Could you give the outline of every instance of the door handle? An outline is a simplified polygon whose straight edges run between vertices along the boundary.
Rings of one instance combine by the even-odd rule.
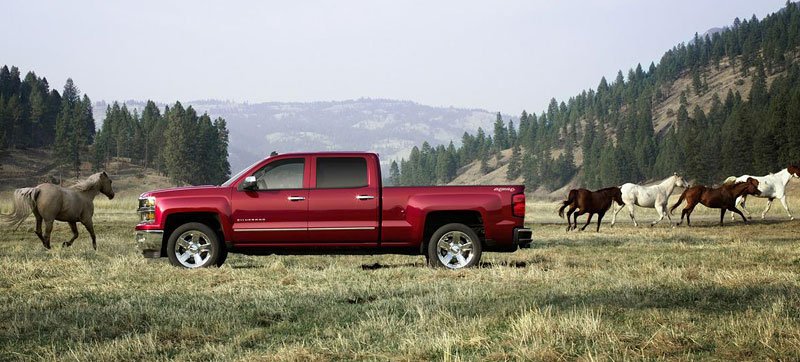
[[[295,202],[296,201],[304,201],[305,199],[305,197],[299,196],[290,196],[286,199],[289,201]]]
[[[361,200],[369,200],[374,199],[374,196],[368,195],[358,195],[357,194],[356,199]]]

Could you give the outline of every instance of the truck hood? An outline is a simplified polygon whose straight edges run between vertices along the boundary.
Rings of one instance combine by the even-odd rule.
[[[222,187],[218,186],[208,185],[204,185],[200,186],[189,186],[169,188],[165,189],[161,189],[145,192],[140,195],[140,198],[145,198],[151,196],[158,197],[171,196],[175,195],[176,196],[189,192],[194,193],[198,191],[209,191],[221,189]]]

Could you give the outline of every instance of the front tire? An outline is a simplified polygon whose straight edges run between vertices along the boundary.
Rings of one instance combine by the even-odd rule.
[[[429,266],[438,268],[461,269],[475,266],[479,263],[482,253],[482,248],[481,241],[476,232],[464,224],[456,223],[451,223],[441,227],[434,232],[429,241],[427,247],[427,258]]]
[[[223,255],[224,251],[217,235],[211,228],[206,225],[201,223],[191,222],[179,226],[170,236],[167,246],[167,254],[172,265],[187,268],[202,268],[221,265]]]

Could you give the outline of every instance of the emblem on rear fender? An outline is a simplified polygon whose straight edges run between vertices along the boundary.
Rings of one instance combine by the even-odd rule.
[[[497,187],[492,190],[496,192],[501,192],[505,191],[510,192],[514,192],[515,190],[515,188],[511,187]]]

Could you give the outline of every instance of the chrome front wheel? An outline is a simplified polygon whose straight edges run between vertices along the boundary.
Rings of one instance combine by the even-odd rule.
[[[171,235],[167,246],[169,259],[173,265],[188,268],[197,268],[206,267],[214,265],[222,251],[217,235],[207,225],[199,223],[187,223],[177,228]]]

